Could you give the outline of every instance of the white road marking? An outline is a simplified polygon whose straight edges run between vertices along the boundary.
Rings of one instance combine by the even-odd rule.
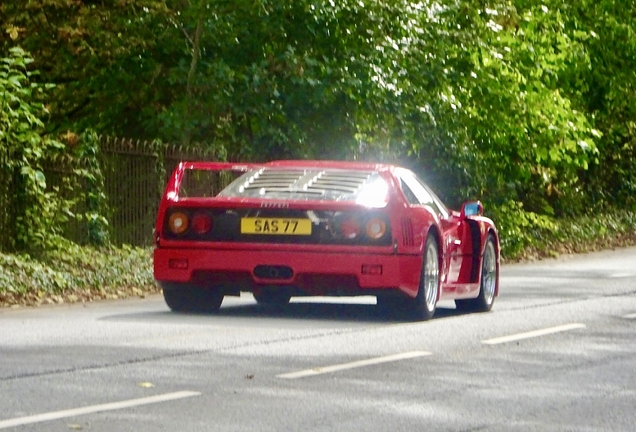
[[[111,403],[96,405],[73,409],[52,412],[30,416],[11,419],[0,421],[0,429],[4,429],[12,427],[54,420],[105,411],[109,411],[128,408],[138,406],[164,402],[179,399],[191,397],[200,395],[202,393],[190,391],[182,391],[178,392],[170,393],[160,395]]]
[[[347,363],[336,365],[322,367],[318,367],[310,369],[289,373],[277,375],[277,377],[287,379],[294,379],[339,371],[372,365],[419,357],[432,355],[432,353],[423,351],[413,351],[392,355]]]
[[[636,313],[633,313],[631,314],[626,315],[622,318],[631,319],[636,319]]]
[[[587,327],[583,324],[579,323],[570,324],[553,327],[522,333],[507,336],[490,339],[486,340],[482,340],[482,344],[492,345],[499,344],[531,338],[577,329],[583,328]]]
[[[631,273],[617,273],[609,275],[609,278],[626,278],[631,277],[634,275]]]

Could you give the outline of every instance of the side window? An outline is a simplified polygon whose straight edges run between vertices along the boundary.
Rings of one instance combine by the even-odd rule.
[[[410,204],[415,205],[420,204],[419,200],[403,179],[400,179],[401,187],[404,194],[407,200]]]
[[[437,212],[445,218],[448,218],[450,214],[448,210],[437,196],[430,189],[421,179],[414,175],[415,179],[421,187],[425,190],[432,201],[431,206],[436,209]]]
[[[426,205],[432,207],[436,213],[446,218],[449,216],[448,212],[438,199],[428,189],[419,179],[410,173],[406,173],[400,175],[401,187],[406,197],[410,204],[418,205]]]
[[[411,204],[416,204],[429,205],[433,204],[433,198],[425,188],[413,177],[409,175],[402,175],[401,178],[402,183],[405,184],[412,193],[416,198],[417,202]]]

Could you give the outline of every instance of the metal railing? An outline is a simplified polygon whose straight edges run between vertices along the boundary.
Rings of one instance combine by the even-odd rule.
[[[135,141],[127,139],[107,137],[99,137],[100,146],[99,161],[104,181],[104,190],[107,199],[109,214],[105,215],[109,223],[110,241],[116,245],[128,244],[136,246],[147,246],[152,244],[152,235],[159,201],[168,177],[180,162],[186,160],[197,160],[204,161],[215,160],[214,151],[197,148],[184,149],[172,144],[165,144],[155,141]],[[8,156],[0,150],[0,250],[9,251],[15,226],[14,215],[11,209],[14,191],[12,185],[13,173],[8,170]],[[73,175],[73,161],[69,159],[59,159],[46,162],[43,167],[49,188],[61,186],[65,177]],[[65,237],[83,245],[88,241],[88,227],[85,221],[70,219],[65,228]],[[75,211],[81,212],[84,204],[79,202]]]

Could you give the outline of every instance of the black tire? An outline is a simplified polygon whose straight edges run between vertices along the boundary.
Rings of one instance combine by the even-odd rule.
[[[380,296],[376,296],[376,307],[381,315],[383,315],[394,318],[401,318],[401,316],[408,307],[408,302],[412,299],[408,299],[401,296],[389,296],[384,295]]]
[[[461,311],[470,312],[487,312],[491,310],[494,304],[496,291],[498,284],[499,265],[497,259],[494,236],[489,234],[481,261],[481,268],[480,291],[478,297],[474,299],[460,300],[455,300],[456,308]]]
[[[271,290],[265,290],[258,292],[252,293],[257,303],[267,305],[285,305],[289,303],[292,295],[280,290],[273,289]]]
[[[208,313],[217,312],[220,308],[224,297],[223,293],[217,290],[191,286],[185,285],[176,285],[163,288],[163,294],[165,302],[172,311],[177,312],[191,312]]]
[[[418,292],[415,298],[399,296],[380,295],[376,297],[377,306],[380,313],[405,319],[426,321],[433,317],[436,309],[440,283],[439,268],[439,256],[437,243],[434,235],[429,235],[426,242],[422,265],[420,281]],[[427,270],[427,261],[430,267]]]
[[[434,315],[436,310],[440,284],[440,272],[439,255],[437,243],[434,235],[429,234],[425,246],[419,287],[418,292],[415,298],[409,301],[409,310],[410,314],[414,319],[424,321],[431,319]]]

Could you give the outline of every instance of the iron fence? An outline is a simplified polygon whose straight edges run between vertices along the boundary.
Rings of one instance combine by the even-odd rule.
[[[207,161],[216,159],[213,151],[199,148],[185,149],[169,144],[165,144],[155,141],[135,141],[127,139],[107,137],[99,137],[100,147],[99,162],[104,180],[104,190],[108,204],[109,213],[105,215],[109,223],[110,241],[116,245],[128,244],[136,246],[147,246],[152,244],[154,223],[161,195],[168,177],[180,162],[186,160],[198,160]],[[0,150],[0,250],[9,251],[14,234],[14,217],[11,207],[13,192],[12,181],[13,175],[8,168],[8,156]],[[77,162],[70,159],[60,158],[45,162],[43,167],[49,188],[58,187],[65,198],[72,199],[73,189],[65,189],[63,185],[65,180],[72,176]],[[65,227],[64,237],[84,245],[88,240],[88,223],[71,217]],[[86,209],[85,203],[78,202],[74,209],[78,214]],[[81,183],[75,187],[83,188]]]

